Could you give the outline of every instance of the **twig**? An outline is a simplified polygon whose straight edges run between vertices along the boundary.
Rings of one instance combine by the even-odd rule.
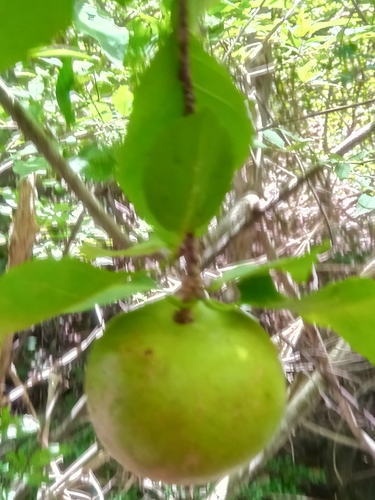
[[[300,425],[309,431],[324,437],[333,441],[337,444],[357,449],[361,448],[358,441],[345,435],[339,434],[338,432],[327,429],[307,420],[303,420]]]
[[[335,246],[335,238],[331,226],[330,222],[325,209],[317,193],[313,184],[310,179],[307,179],[307,183],[318,205],[320,211],[326,224],[332,245]],[[297,153],[295,157],[298,164],[302,171],[305,175],[305,168],[301,159]],[[287,136],[282,132],[281,133],[286,143],[290,146],[291,142]]]
[[[187,0],[178,0],[178,39],[180,63],[179,74],[179,78],[182,84],[185,108],[185,114],[188,115],[194,113],[195,105],[195,99],[191,77],[189,46],[189,40],[190,36],[189,29],[188,8],[188,4]]]
[[[24,402],[29,413],[36,419],[38,419],[36,411],[33,405],[27,392],[25,391],[24,391],[21,396],[24,401]],[[14,382],[15,387],[19,387],[23,385],[17,373],[16,367],[12,364],[10,369],[9,372],[9,376],[11,377],[13,384]]]
[[[45,157],[53,169],[66,183],[69,189],[76,194],[77,198],[81,201],[97,224],[104,229],[107,233],[121,249],[130,247],[132,243],[126,234],[124,234],[114,221],[104,210],[98,200],[94,197],[89,189],[75,172],[73,172],[68,163],[59,152],[56,144],[44,131],[41,127],[27,112],[9,90],[4,81],[0,78],[0,103],[4,109],[17,123],[25,138],[32,141],[35,145],[39,153]]]
[[[367,19],[365,15],[363,13],[357,1],[358,0],[352,0],[352,2],[356,12],[366,26],[367,26],[370,24]]]
[[[366,105],[375,103],[375,98],[373,98],[368,100],[345,105],[339,106],[321,111],[313,112],[309,114],[302,116],[281,121],[272,123],[257,130],[259,132],[270,129],[280,127],[278,126],[298,121],[306,120],[318,116],[325,115],[336,112],[352,108]]]
[[[72,229],[69,237],[67,241],[64,249],[63,254],[65,256],[69,254],[69,250],[72,243],[76,237],[79,231],[85,216],[85,209],[83,208]]]

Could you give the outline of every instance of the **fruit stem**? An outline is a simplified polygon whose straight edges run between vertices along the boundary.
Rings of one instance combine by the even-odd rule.
[[[192,233],[188,233],[181,248],[181,252],[185,259],[186,263],[186,274],[182,276],[181,281],[182,285],[180,290],[179,295],[183,302],[191,302],[197,299],[204,299],[204,288],[200,273],[199,258],[198,243],[195,237]],[[193,321],[191,314],[191,310],[188,308],[183,308],[175,315],[175,321],[182,323],[189,323]]]
[[[192,81],[191,72],[189,44],[190,35],[189,26],[188,0],[178,0],[178,22],[177,35],[180,64],[178,77],[181,82],[183,91],[185,110],[185,115],[193,114],[195,110],[195,98]],[[186,275],[182,276],[181,281],[182,285],[179,294],[182,301],[188,303],[200,298],[204,298],[204,292],[203,283],[200,276],[199,257],[197,242],[193,234],[188,232],[181,248],[181,254],[185,257],[186,265]],[[175,316],[175,321],[179,323],[189,323],[193,321],[191,310],[188,306],[178,311]]]

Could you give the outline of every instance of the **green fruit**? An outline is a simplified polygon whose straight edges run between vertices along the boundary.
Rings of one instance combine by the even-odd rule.
[[[185,324],[176,323],[173,318],[179,307],[176,299],[168,298],[130,313],[118,316],[110,322],[104,336],[95,343],[89,357],[86,373],[86,390],[90,415],[98,437],[111,455],[127,469],[138,475],[175,484],[201,484],[218,478],[245,464],[263,448],[276,429],[283,414],[286,398],[285,378],[274,346],[265,331],[255,322],[238,309],[212,301],[199,301],[192,306],[193,322]]]

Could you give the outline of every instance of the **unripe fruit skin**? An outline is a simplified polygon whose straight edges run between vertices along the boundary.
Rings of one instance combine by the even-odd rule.
[[[276,429],[282,416],[286,400],[286,387],[284,375],[274,346],[263,329],[240,310],[210,301],[199,301],[192,307],[193,323],[177,324],[173,318],[179,307],[174,299],[167,298],[130,313],[118,316],[111,321],[103,337],[95,343],[90,354],[86,371],[86,391],[90,416],[99,439],[113,457],[127,469],[140,476],[175,484],[202,484],[221,477],[243,465],[262,449]]]

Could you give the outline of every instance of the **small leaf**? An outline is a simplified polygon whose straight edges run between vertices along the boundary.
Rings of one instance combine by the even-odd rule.
[[[264,136],[269,142],[282,149],[286,146],[285,145],[284,141],[276,131],[267,129],[269,130],[264,130],[263,133]]]
[[[301,67],[297,69],[297,72],[298,76],[302,82],[307,82],[313,75],[314,74],[313,69],[316,65],[316,60],[314,59],[310,59],[306,64]]]
[[[68,128],[74,123],[75,119],[71,101],[70,96],[70,91],[73,89],[75,81],[72,63],[72,58],[64,58],[62,63],[62,67],[60,68],[56,84],[56,97],[60,110],[64,117]]]
[[[335,167],[335,172],[339,179],[342,180],[347,179],[349,176],[351,171],[351,167],[349,163],[345,162],[340,162],[342,163],[338,163]]]
[[[73,8],[74,0],[60,0],[56,1],[46,0],[31,1],[29,0],[11,0],[13,1],[1,0],[0,5],[0,71],[5,69],[26,58],[29,50],[39,46],[50,44],[51,39],[58,31],[67,28],[71,21],[73,13]]]
[[[151,235],[149,240],[145,241],[133,246],[126,250],[110,250],[87,244],[83,244],[79,249],[81,254],[82,254],[88,259],[93,260],[100,257],[118,257],[122,256],[125,257],[138,256],[149,255],[157,252],[165,248],[165,244],[155,235]]]
[[[206,109],[195,114],[178,119],[165,129],[157,137],[146,162],[144,174],[144,187],[146,199],[150,211],[160,225],[166,230],[181,235],[188,233],[195,233],[206,226],[217,212],[230,185],[233,173],[233,160],[230,139],[226,130],[220,123],[212,111]]]
[[[112,101],[115,108],[121,115],[126,116],[129,114],[129,110],[133,99],[133,94],[127,86],[120,86],[115,92],[112,96]]]
[[[98,269],[86,263],[71,259],[65,258],[60,261],[50,259],[30,262],[16,266],[0,277],[0,309],[1,313],[0,332],[0,337],[29,327],[54,316],[70,312],[76,312],[91,309],[95,304],[104,305],[128,297],[135,293],[148,291],[156,287],[156,283],[143,273],[116,273]]]
[[[353,217],[355,217],[371,212],[375,209],[375,196],[371,196],[365,193],[359,197],[359,198],[357,202],[357,207]]]

